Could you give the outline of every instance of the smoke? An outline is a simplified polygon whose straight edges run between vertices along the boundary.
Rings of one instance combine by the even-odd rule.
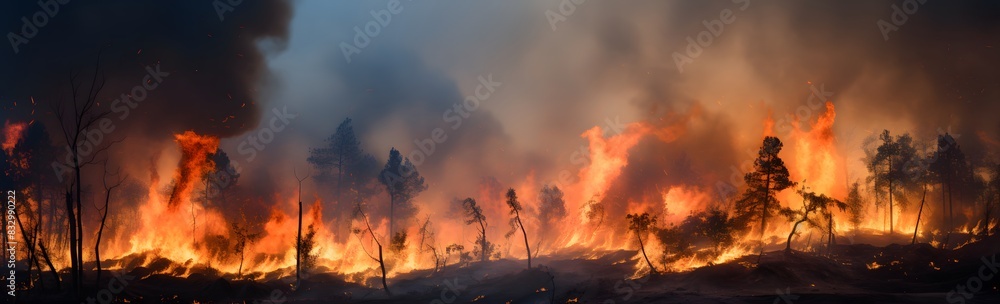
[[[267,73],[264,63],[264,51],[282,49],[292,11],[288,1],[244,1],[235,6],[218,6],[209,1],[179,3],[168,1],[60,1],[8,1],[0,6],[0,27],[23,39],[0,48],[0,64],[6,68],[0,75],[0,99],[26,102],[31,96],[43,103],[68,104],[70,97],[70,77],[75,74],[82,91],[88,90],[95,68],[107,82],[98,98],[104,111],[113,111],[110,116],[122,128],[130,128],[129,134],[153,137],[164,140],[184,129],[217,136],[233,136],[254,127],[260,116],[258,94]],[[156,77],[145,77],[151,73],[147,68],[156,72]]]

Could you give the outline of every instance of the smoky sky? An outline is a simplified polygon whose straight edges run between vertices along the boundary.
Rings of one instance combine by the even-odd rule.
[[[145,1],[69,2],[16,54],[8,48],[0,59],[6,69],[0,75],[0,101],[55,100],[66,95],[70,71],[88,74],[99,54],[109,84],[101,98],[107,103],[142,81],[146,67],[158,64],[171,75],[126,120],[140,137],[164,138],[185,129],[224,137],[223,147],[249,171],[240,182],[268,189],[292,180],[290,167],[304,167],[309,147],[319,147],[344,118],[351,117],[365,149],[383,163],[391,146],[410,156],[436,127],[447,131],[448,138],[417,166],[431,187],[420,199],[446,205],[452,198],[476,195],[479,180],[489,176],[508,188],[533,175],[536,183],[549,183],[562,171],[578,172],[571,156],[584,143],[579,134],[609,121],[644,122],[661,127],[674,125],[677,117],[699,113],[681,123],[682,136],[670,143],[647,137],[631,152],[629,164],[610,191],[627,200],[656,197],[655,189],[675,185],[709,185],[728,176],[760,143],[763,122],[771,112],[778,119],[804,105],[814,85],[832,92],[837,111],[837,146],[854,163],[861,139],[884,128],[928,141],[942,129],[963,135],[958,140],[974,160],[997,148],[983,141],[1000,137],[1000,76],[997,72],[1000,6],[996,1],[748,1],[587,1],[560,12],[570,1],[401,1],[402,9],[347,63],[340,44],[353,44],[357,31],[374,20],[370,12],[386,9],[385,2],[299,1],[244,1],[221,20],[209,1],[199,4]],[[286,105],[301,116],[249,165],[236,146],[269,115],[271,107]],[[491,75],[504,84],[454,131],[441,116],[474,92],[480,76]],[[21,19],[41,9],[33,2],[3,3],[3,29],[20,33]],[[686,53],[690,38],[696,39],[727,10],[735,17],[696,57]],[[880,19],[898,28],[884,37],[878,26]],[[680,72],[673,54],[693,57]],[[915,13],[895,12],[908,3],[918,3]],[[905,21],[895,25],[893,14],[905,16]],[[551,13],[564,17],[552,26]],[[257,168],[274,174],[251,174]]]
[[[5,1],[0,7],[0,26],[8,39],[0,52],[0,63],[5,69],[0,75],[0,98],[5,102],[20,101],[25,105],[31,96],[41,104],[36,114],[47,113],[51,103],[69,104],[71,75],[77,74],[76,84],[87,90],[96,69],[107,82],[97,99],[105,112],[112,110],[113,102],[124,94],[139,93],[131,99],[141,98],[141,92],[132,89],[143,83],[148,67],[161,70],[162,80],[125,118],[122,110],[108,116],[131,129],[130,136],[162,137],[185,130],[222,136],[232,136],[255,127],[260,116],[258,92],[266,74],[263,48],[281,49],[291,15],[290,1],[243,1],[232,7],[225,1],[214,1],[226,5],[216,8],[213,1],[113,1],[35,1]],[[14,34],[26,39],[26,43],[18,39],[16,49],[8,42]],[[22,16],[33,25],[25,26]]]

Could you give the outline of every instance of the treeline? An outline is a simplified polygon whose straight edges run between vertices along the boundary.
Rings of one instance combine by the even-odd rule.
[[[1000,164],[989,158],[974,161],[967,159],[956,139],[950,134],[940,134],[934,144],[918,143],[908,134],[892,136],[889,131],[883,131],[879,136],[866,139],[862,146],[868,177],[850,184],[846,198],[840,199],[811,191],[806,182],[791,181],[788,169],[779,154],[784,144],[777,138],[768,136],[764,139],[754,163],[754,171],[744,174],[745,190],[732,201],[731,208],[714,207],[689,215],[678,225],[664,228],[657,226],[657,215],[648,213],[630,214],[626,217],[631,232],[635,233],[640,249],[649,268],[656,270],[646,254],[643,238],[651,234],[664,246],[659,261],[666,265],[688,257],[711,261],[736,244],[736,236],[744,236],[753,231],[759,231],[758,240],[762,256],[767,225],[789,224],[791,229],[786,241],[785,251],[791,251],[792,238],[803,226],[821,230],[828,251],[836,242],[837,226],[835,212],[844,213],[855,234],[866,220],[881,209],[889,223],[887,233],[890,237],[898,233],[894,228],[903,209],[916,208],[917,218],[910,243],[937,241],[943,249],[959,245],[951,239],[961,226],[972,225],[970,239],[981,238],[996,233],[998,219],[996,210],[1000,200]],[[930,239],[919,240],[921,227],[928,232],[926,214],[932,200],[927,193],[936,191],[940,196],[940,208],[935,211],[942,217]],[[800,207],[783,207],[776,194],[787,189],[793,189],[802,199]],[[969,217],[956,224],[956,209]],[[869,208],[876,209],[874,213],[868,212]]]

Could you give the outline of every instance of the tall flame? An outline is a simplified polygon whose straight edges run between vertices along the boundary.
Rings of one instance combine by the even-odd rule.
[[[182,201],[188,200],[195,182],[214,167],[214,163],[209,156],[217,150],[219,143],[218,137],[199,135],[191,131],[187,131],[183,133],[175,135],[175,140],[180,146],[182,151],[182,155],[178,169],[175,174],[176,184],[172,190],[168,204],[171,207],[175,207]]]

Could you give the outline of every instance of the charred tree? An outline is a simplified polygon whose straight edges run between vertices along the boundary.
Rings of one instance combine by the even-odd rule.
[[[847,209],[847,204],[822,194],[807,191],[804,185],[798,192],[803,198],[803,207],[799,210],[783,209],[781,213],[791,220],[795,221],[787,238],[785,252],[790,254],[791,250],[790,243],[797,230],[798,225],[807,222],[814,227],[821,227],[822,222],[810,217],[811,214],[823,213],[823,217],[829,220],[828,225],[828,242],[832,245],[832,207],[836,207],[843,211]]]
[[[478,231],[477,242],[477,246],[479,247],[480,261],[484,262],[488,260],[493,251],[493,245],[486,239],[486,229],[488,225],[485,215],[482,213],[482,209],[478,206],[475,200],[471,198],[467,198],[462,202],[463,208],[466,213],[467,218],[465,222],[467,225],[478,224],[477,233]]]
[[[293,169],[293,173],[298,183],[298,219],[296,241],[296,288],[300,286],[301,280],[301,263],[304,257],[303,250],[302,228],[303,214],[303,209],[301,197],[301,182],[310,177],[308,175],[304,177],[299,178],[294,168]]]
[[[114,143],[95,148],[87,155],[83,155],[80,150],[80,146],[87,141],[85,133],[105,118],[111,112],[105,111],[99,111],[98,95],[104,87],[105,81],[100,70],[99,56],[86,94],[81,95],[80,84],[76,82],[77,74],[73,73],[70,77],[71,101],[71,109],[65,109],[64,105],[53,103],[53,112],[56,116],[63,138],[71,157],[69,163],[56,166],[58,175],[70,171],[72,175],[66,195],[67,206],[67,215],[69,219],[70,233],[71,276],[73,280],[73,288],[75,293],[80,294],[83,277],[82,261],[83,245],[82,200],[82,190],[83,184],[81,171],[85,166],[95,163],[94,158]],[[87,156],[91,157],[85,160]]]
[[[373,256],[365,250],[369,257],[378,262],[381,272],[381,281],[385,291],[388,296],[392,296],[391,292],[387,285],[387,281],[386,276],[387,276],[383,252],[383,246],[374,232],[371,226],[367,216],[365,213],[361,202],[358,202],[354,210],[355,218],[360,219],[365,226],[363,228],[354,228],[353,230],[354,234],[358,236],[359,240],[363,243],[361,235],[367,233],[375,243],[377,247],[377,258]]]
[[[942,187],[942,205],[943,223],[948,225],[946,230],[945,241],[941,244],[945,248],[949,247],[950,237],[955,228],[954,217],[954,197],[953,193],[963,189],[963,185],[970,183],[971,171],[971,167],[966,161],[965,156],[955,138],[946,133],[938,136],[937,145],[937,149],[934,161],[930,165],[930,170],[934,173]]]
[[[98,211],[102,213],[100,224],[96,238],[94,250],[95,254],[96,270],[96,284],[100,285],[102,272],[100,253],[100,246],[102,237],[110,207],[110,200],[113,190],[121,185],[125,178],[124,176],[116,180],[113,184],[109,184],[107,180],[108,175],[107,162],[105,162],[104,175],[102,181],[106,192],[104,206],[103,208],[99,208]],[[116,171],[115,175],[120,174]]]
[[[651,216],[647,213],[640,214],[628,214],[626,217],[629,223],[629,230],[633,231],[636,235],[639,243],[641,252],[646,263],[652,273],[657,273],[657,271],[648,258],[644,248],[644,244],[642,240],[642,235],[647,233],[655,226],[656,220],[656,216]]]
[[[519,228],[522,233],[527,253],[528,268],[531,269],[531,251],[523,223],[520,218],[520,212],[523,208],[517,198],[516,191],[511,187],[506,193],[506,202],[510,210],[510,214],[514,216],[511,220],[511,231],[507,233],[508,237],[514,233]]]

